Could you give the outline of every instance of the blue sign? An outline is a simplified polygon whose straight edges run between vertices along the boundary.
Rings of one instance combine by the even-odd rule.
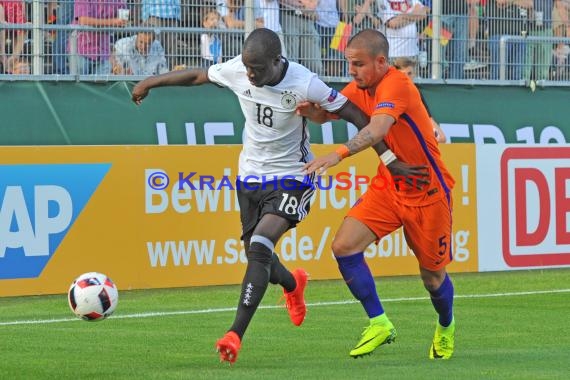
[[[39,276],[53,255],[71,227],[110,168],[112,164],[74,164],[0,165],[0,279],[34,278]]]

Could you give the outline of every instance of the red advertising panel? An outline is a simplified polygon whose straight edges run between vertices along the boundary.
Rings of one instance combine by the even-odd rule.
[[[565,265],[570,265],[570,147],[534,147],[522,148],[515,147],[505,149],[502,155],[500,172],[501,188],[503,247],[504,262],[513,267],[523,267]]]

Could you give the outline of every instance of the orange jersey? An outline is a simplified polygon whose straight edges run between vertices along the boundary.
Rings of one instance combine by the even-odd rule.
[[[419,91],[412,81],[403,73],[390,66],[388,71],[377,86],[374,97],[370,95],[367,90],[359,89],[354,81],[350,82],[341,92],[369,116],[384,114],[392,116],[396,121],[391,127],[384,140],[400,161],[413,165],[428,165],[430,185],[421,190],[416,189],[411,186],[401,184],[398,190],[393,189],[397,197],[404,204],[419,206],[432,203],[449,194],[455,182],[444,163],[441,157],[428,113],[422,101]],[[381,162],[378,168],[378,175],[384,178],[391,178],[389,172]]]

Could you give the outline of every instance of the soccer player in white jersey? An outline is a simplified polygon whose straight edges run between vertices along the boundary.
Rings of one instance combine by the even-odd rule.
[[[307,216],[311,196],[314,190],[313,178],[304,174],[303,165],[312,160],[306,119],[295,112],[297,105],[303,102],[310,102],[363,128],[368,122],[366,116],[341,94],[321,81],[317,76],[302,65],[289,61],[281,55],[281,44],[276,33],[268,29],[260,28],[253,31],[245,41],[242,54],[227,62],[211,66],[207,69],[192,69],[172,72],[148,78],[137,84],[132,91],[132,100],[138,105],[148,94],[150,89],[163,86],[191,86],[212,83],[229,88],[238,97],[245,120],[245,131],[242,151],[239,160],[239,177],[236,186],[240,208],[242,232],[248,263],[242,284],[241,293],[234,322],[228,331],[216,344],[221,360],[232,363],[236,361],[244,334],[269,284],[280,284],[283,288],[290,319],[297,327],[303,322],[306,312],[304,290],[308,280],[306,271],[299,269],[291,272],[282,265],[274,251],[275,246],[283,234]],[[265,183],[260,183],[264,177],[270,179],[278,179]]]

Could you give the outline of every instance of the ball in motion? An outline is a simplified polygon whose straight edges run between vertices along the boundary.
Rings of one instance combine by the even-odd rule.
[[[69,289],[68,294],[68,299],[69,305],[73,313],[78,317],[87,321],[100,321],[110,316],[114,311],[118,303],[118,290],[112,280],[103,274],[95,272],[89,272],[81,275],[74,280]]]

